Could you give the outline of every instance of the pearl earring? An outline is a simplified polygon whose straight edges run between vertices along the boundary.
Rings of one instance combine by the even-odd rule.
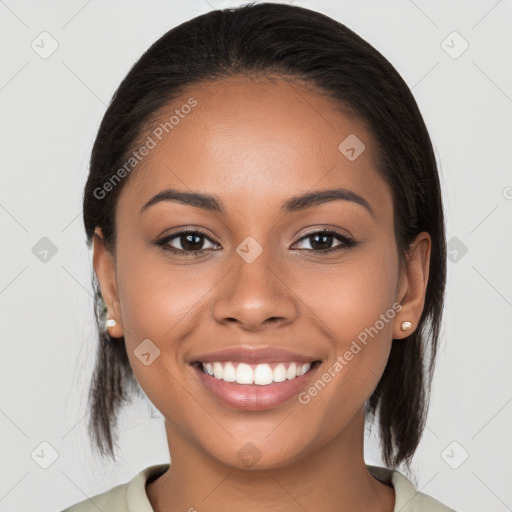
[[[116,325],[116,323],[115,319],[114,319],[109,316],[106,321],[106,327],[108,330],[108,327],[112,327]]]
[[[112,328],[116,327],[118,324],[114,318],[112,318],[107,312],[107,318],[105,322],[105,326],[107,333],[111,339],[112,338],[117,339],[122,337],[123,336],[112,332],[111,329]],[[116,331],[118,330],[117,328]]]
[[[411,322],[407,321],[403,321],[401,325],[402,330],[405,330],[403,331],[410,329],[411,325],[412,325]]]

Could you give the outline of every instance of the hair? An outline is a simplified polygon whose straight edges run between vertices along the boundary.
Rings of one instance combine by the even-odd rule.
[[[253,2],[237,8],[210,11],[171,29],[152,44],[131,68],[112,97],[101,123],[91,153],[90,170],[83,196],[83,217],[89,248],[96,226],[101,228],[106,248],[115,252],[115,208],[118,196],[128,179],[122,179],[104,198],[95,193],[129,157],[145,135],[148,126],[169,103],[187,88],[201,83],[242,75],[247,77],[274,76],[303,82],[328,97],[345,113],[351,113],[367,127],[376,145],[377,170],[391,189],[394,208],[394,231],[401,267],[405,264],[409,246],[417,234],[425,230],[431,237],[430,269],[423,311],[417,329],[404,340],[393,340],[387,364],[381,378],[366,404],[366,418],[378,422],[383,458],[389,467],[410,463],[424,430],[443,311],[446,276],[446,246],[443,208],[437,166],[429,134],[411,91],[393,66],[371,45],[343,24],[323,14],[305,8],[283,4]],[[132,391],[142,395],[129,363],[124,339],[112,340],[104,327],[106,309],[94,270],[91,281],[95,294],[95,315],[99,341],[88,398],[90,412],[88,432],[100,454],[114,457],[118,409],[130,398]]]

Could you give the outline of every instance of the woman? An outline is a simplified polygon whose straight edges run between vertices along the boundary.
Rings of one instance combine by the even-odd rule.
[[[453,510],[419,491],[395,468],[409,465],[423,431],[441,321],[446,277],[445,229],[438,172],[429,135],[412,94],[393,66],[374,48],[342,24],[322,14],[295,6],[265,3],[206,13],[170,30],[147,50],[123,80],[106,112],[94,144],[84,198],[84,223],[93,254],[99,345],[90,393],[91,433],[100,453],[114,457],[115,423],[119,409],[131,391],[146,396],[164,416],[171,463],[147,467],[128,482],[68,508],[67,512],[96,510],[161,512],[190,511],[446,511]],[[386,467],[366,466],[363,455],[365,423],[378,422]]]

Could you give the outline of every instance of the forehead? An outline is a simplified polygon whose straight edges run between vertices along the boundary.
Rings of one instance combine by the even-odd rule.
[[[191,87],[160,111],[146,132],[155,145],[133,170],[119,198],[118,211],[129,208],[137,212],[154,195],[167,188],[204,192],[220,197],[233,214],[245,214],[248,207],[269,207],[273,201],[280,205],[288,197],[316,189],[344,187],[368,198],[377,212],[391,208],[389,189],[376,170],[376,149],[372,138],[359,119],[342,114],[333,101],[305,86],[282,79],[233,77]],[[347,158],[354,152],[346,153],[347,146],[355,147],[356,159]]]

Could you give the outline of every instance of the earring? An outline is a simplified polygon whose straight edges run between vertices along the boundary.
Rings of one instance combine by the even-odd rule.
[[[401,325],[402,330],[405,330],[403,331],[410,329],[411,325],[412,325],[411,322],[407,321],[403,321]]]
[[[116,325],[116,321],[112,317],[108,316],[106,320],[106,328],[113,327]]]
[[[108,334],[111,338],[118,338],[122,336],[122,332],[120,332],[120,327],[118,327],[118,324],[114,318],[112,318],[107,312],[107,318],[105,322],[105,328]]]

